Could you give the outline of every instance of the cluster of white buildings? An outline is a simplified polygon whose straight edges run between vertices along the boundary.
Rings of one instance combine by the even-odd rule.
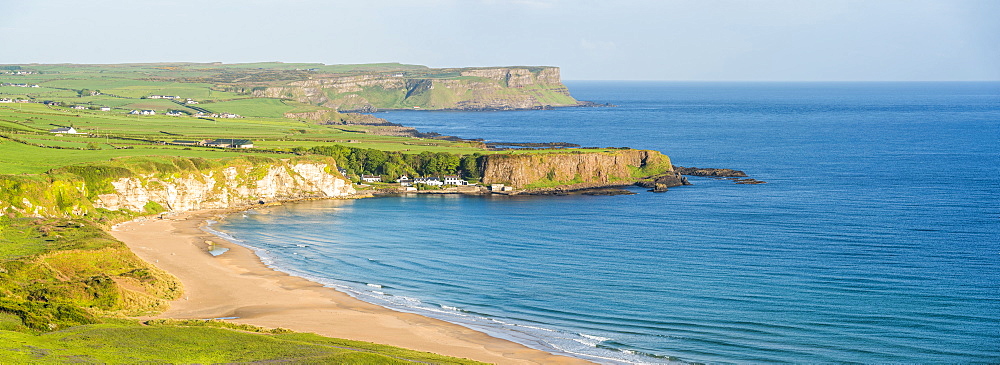
[[[22,99],[1,98],[0,98],[0,103],[28,103],[32,102],[30,100]]]
[[[182,98],[180,96],[168,95],[151,95],[144,97],[147,99],[157,99],[178,100]],[[198,104],[198,102],[190,98],[185,98],[185,104]]]
[[[32,88],[39,88],[40,86],[36,84],[16,83],[2,83],[4,84],[0,84],[0,86],[6,86]]]
[[[242,118],[242,116],[237,114],[229,113],[211,113],[213,114],[201,113],[200,112],[193,115],[196,117],[201,117],[224,118],[232,119],[236,118]]]
[[[171,144],[215,147],[230,148],[253,148],[253,142],[246,139],[216,139],[214,140],[174,140],[170,142]]]
[[[466,181],[455,175],[447,175],[440,178],[438,177],[425,177],[411,178],[406,175],[402,175],[396,180],[401,186],[408,187],[418,184],[423,184],[431,186],[442,186],[447,185],[460,186],[473,185]],[[362,175],[361,178],[363,182],[382,182],[381,176],[375,175]]]
[[[91,109],[91,107],[86,105],[75,105],[71,108],[82,110]],[[112,109],[111,108],[106,106],[102,106],[98,108],[98,110],[105,111],[109,111]]]
[[[128,114],[133,115],[153,115],[157,114],[155,110],[133,110],[128,113]]]

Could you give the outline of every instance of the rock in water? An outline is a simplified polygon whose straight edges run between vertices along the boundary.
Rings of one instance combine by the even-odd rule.
[[[730,169],[710,168],[684,167],[674,165],[675,171],[682,175],[696,176],[713,177],[734,177],[745,178],[749,176],[744,171]]]
[[[673,187],[687,185],[692,185],[687,179],[687,178],[675,172],[669,173],[642,180],[636,183],[637,186],[652,188],[650,191],[657,192],[665,192],[669,187]]]

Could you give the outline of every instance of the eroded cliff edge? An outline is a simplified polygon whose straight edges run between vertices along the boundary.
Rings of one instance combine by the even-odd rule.
[[[437,110],[508,110],[531,109],[581,105],[561,82],[559,67],[491,67],[486,68],[437,69],[431,74],[412,72],[373,73],[358,75],[317,75],[308,80],[297,81],[281,86],[254,90],[253,95],[259,97],[284,98],[343,111],[372,112],[379,110],[406,109]]]
[[[527,154],[501,154],[485,156],[482,166],[484,184],[504,184],[525,189],[581,189],[598,187],[631,185],[641,180],[661,176],[676,176],[668,156],[656,151],[623,149],[619,150],[587,152],[576,151],[561,153]]]
[[[338,171],[335,158],[318,156],[300,156],[284,159],[250,156],[216,160],[176,157],[136,157],[91,164],[69,166],[38,175],[0,175],[0,212],[15,216],[56,217],[84,217],[105,222],[109,222],[168,211],[175,212],[202,209],[245,207],[266,203],[311,198],[342,198],[357,194],[354,185]],[[668,157],[656,151],[623,149],[600,151],[580,151],[483,155],[479,157],[482,185],[503,184],[523,190],[569,190],[630,185],[640,181],[678,177]]]
[[[167,211],[178,212],[199,209],[241,207],[267,202],[311,198],[330,198],[345,197],[355,193],[353,185],[339,173],[334,159],[317,157],[284,159],[245,156],[219,160],[172,157],[150,158],[130,158],[102,163],[66,167],[38,175],[0,175],[0,211],[17,216],[58,217],[86,217],[105,221]]]

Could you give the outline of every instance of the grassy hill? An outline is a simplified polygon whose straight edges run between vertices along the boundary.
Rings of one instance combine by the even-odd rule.
[[[142,362],[175,363],[262,362],[400,364],[421,363],[444,364],[474,364],[478,362],[363,342],[328,338],[278,329],[267,329],[218,321],[180,321],[160,320],[141,323],[124,316],[154,313],[163,309],[168,301],[181,295],[183,288],[172,276],[139,259],[121,243],[90,222],[81,220],[0,217],[0,358],[2,363],[138,363]]]
[[[111,211],[94,207],[93,198],[110,190],[109,180],[126,176],[167,179],[190,168],[200,172],[232,162],[269,164],[296,159],[334,161],[356,180],[359,174],[412,175],[462,174],[475,179],[484,154],[545,153],[549,150],[490,151],[480,142],[433,138],[370,116],[340,113],[338,100],[359,99],[353,106],[451,108],[468,101],[475,108],[492,107],[475,100],[506,100],[526,106],[575,104],[550,68],[440,69],[394,63],[359,65],[288,64],[271,62],[248,64],[165,63],[112,65],[13,65],[0,68],[0,98],[12,101],[0,103],[0,360],[9,362],[188,363],[225,362],[364,363],[418,363],[464,364],[473,362],[373,344],[205,321],[141,323],[129,317],[159,312],[184,290],[174,278],[143,261],[101,229],[116,221],[164,211],[164,207],[150,203],[140,211]],[[326,87],[346,78],[385,80],[405,87],[365,86],[353,91]],[[173,143],[219,139],[251,139],[254,148],[240,149]],[[49,133],[57,127],[73,127],[79,134]],[[155,110],[157,115],[131,115],[133,109]],[[311,82],[327,85],[313,89],[295,85]],[[165,116],[166,111],[181,111],[183,116]],[[239,114],[237,118],[221,117],[226,113]],[[17,69],[22,75],[2,72]]]

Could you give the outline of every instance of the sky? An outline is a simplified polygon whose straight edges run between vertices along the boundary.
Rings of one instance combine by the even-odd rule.
[[[959,81],[1000,80],[1000,0],[512,0],[0,0],[0,64],[45,63],[217,62],[229,63],[271,61],[337,64],[392,62],[442,67],[540,65],[561,67],[564,80],[784,81]]]

